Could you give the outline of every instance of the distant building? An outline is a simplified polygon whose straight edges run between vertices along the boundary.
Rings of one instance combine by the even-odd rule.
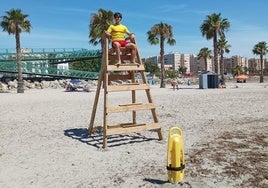
[[[164,59],[165,65],[170,65],[168,66],[172,69],[170,70],[178,70],[182,63],[182,58],[183,58],[182,54],[178,53],[172,53],[164,55]]]
[[[167,70],[171,70],[178,71],[181,66],[184,67],[186,67],[186,73],[203,71],[205,68],[204,60],[202,59],[198,60],[196,56],[193,54],[183,54],[176,52],[174,53],[166,54],[164,55],[164,59],[165,69]],[[141,60],[146,61],[150,61],[158,64],[159,68],[161,67],[160,64],[160,56],[154,56],[152,57],[144,58]],[[213,70],[212,69],[212,60],[210,59],[208,59],[208,64],[207,66],[209,71]]]
[[[68,70],[69,70],[69,63],[62,63],[57,65],[57,69]]]
[[[248,59],[244,57],[238,56],[233,56],[230,58],[224,58],[224,72],[228,73],[232,73],[232,69],[236,66],[238,65],[243,67],[247,67],[248,68],[249,66]]]
[[[186,73],[198,73],[204,71],[205,71],[205,63],[203,58],[199,59],[198,59],[196,55],[192,54],[183,54],[176,52],[174,53],[166,54],[164,55],[164,59],[165,69],[168,70],[172,70],[176,71],[178,70],[180,66],[186,67]],[[245,68],[246,73],[258,73],[261,68],[260,61],[260,59],[253,58],[249,59],[244,57],[238,56],[233,56],[229,58],[224,58],[224,73],[232,73],[232,69],[236,66],[239,65]],[[151,57],[141,59],[145,61],[150,61],[158,64],[159,68],[161,68],[160,63],[160,56],[155,56]],[[213,65],[213,56],[211,59],[207,59],[207,71],[209,71],[213,72],[212,63]],[[263,69],[268,69],[268,62],[265,58],[264,61]]]
[[[155,56],[151,57],[143,58],[142,61],[149,61],[155,63],[157,63],[158,65],[159,61],[159,56]]]
[[[195,72],[196,73],[204,71],[209,71],[212,72],[212,59],[210,58],[207,59],[207,70],[205,68],[205,60],[203,58],[197,59],[199,58],[195,55],[194,54],[191,62],[191,72]]]

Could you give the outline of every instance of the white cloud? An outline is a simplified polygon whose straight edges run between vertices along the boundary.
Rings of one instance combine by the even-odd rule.
[[[161,5],[155,9],[160,13],[173,12],[179,11],[186,10],[187,7],[186,4],[163,4],[165,5]]]

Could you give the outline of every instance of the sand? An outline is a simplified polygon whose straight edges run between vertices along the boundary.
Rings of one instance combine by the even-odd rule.
[[[102,149],[102,137],[100,132],[88,137],[87,132],[94,100],[95,92],[66,92],[62,89],[36,89],[26,90],[24,94],[18,94],[14,91],[7,93],[0,93],[0,108],[1,112],[0,125],[0,187],[7,188],[25,188],[34,187],[47,188],[64,187],[68,188],[89,187],[217,187],[268,187],[268,84],[262,83],[235,83],[229,82],[226,89],[198,89],[198,85],[180,85],[178,90],[174,90],[169,86],[160,89],[158,85],[151,87],[151,93],[156,107],[159,120],[162,125],[163,141],[158,140],[157,132],[151,131],[110,136],[108,140],[108,146],[106,150]],[[167,181],[166,159],[168,130],[174,126],[181,127],[183,135],[186,163],[185,176],[181,184],[172,184]],[[109,101],[125,101],[129,93],[122,92],[118,94],[110,96]],[[102,91],[95,123],[100,126],[102,120]],[[145,121],[153,117],[143,112],[139,117]],[[124,115],[114,117],[117,121],[121,121]],[[144,101],[145,97],[141,94],[138,98]]]

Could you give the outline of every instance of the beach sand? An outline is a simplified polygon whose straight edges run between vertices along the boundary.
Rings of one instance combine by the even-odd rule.
[[[95,92],[66,92],[62,89],[36,89],[26,90],[24,94],[18,94],[13,91],[9,93],[0,93],[0,108],[1,112],[0,125],[0,187],[7,188],[25,188],[34,187],[47,188],[64,187],[68,188],[101,187],[205,187],[268,187],[268,84],[262,83],[235,83],[229,82],[226,89],[198,89],[198,85],[180,85],[178,90],[174,90],[169,86],[160,89],[158,85],[151,86],[151,93],[158,117],[162,125],[163,140],[159,140],[156,131],[146,131],[135,133],[109,136],[108,141],[108,149],[102,149],[102,136],[100,132],[88,137],[87,131],[94,102]],[[166,159],[167,149],[168,130],[175,126],[180,127],[183,132],[186,166],[184,180],[179,184],[172,184],[167,181]],[[101,125],[103,116],[103,90],[100,99],[95,122],[96,125]],[[108,98],[110,103],[117,101],[125,102],[130,94],[126,92],[121,92]],[[145,112],[137,115],[144,121],[152,119],[152,115]],[[138,93],[139,100],[146,100],[145,96],[143,91]],[[126,115],[118,114],[113,121],[120,121]]]

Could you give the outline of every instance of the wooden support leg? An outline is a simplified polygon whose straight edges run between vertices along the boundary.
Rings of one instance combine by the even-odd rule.
[[[132,96],[132,102],[133,104],[136,103],[136,92],[134,89],[132,92],[131,90]],[[131,82],[134,83],[135,83],[135,75],[134,71],[129,71],[129,73],[131,77]],[[134,125],[136,122],[136,111],[133,111],[132,114],[132,121]]]
[[[90,124],[88,130],[89,135],[91,135],[93,133],[93,129],[95,117],[97,109],[98,101],[100,93],[102,83],[104,75],[104,69],[102,66],[100,74],[98,81],[97,90],[95,96],[94,104],[91,117]]]
[[[163,136],[162,133],[161,128],[157,130],[158,134],[159,140],[163,140]]]
[[[108,136],[106,135],[106,131],[104,131],[103,138],[103,148],[106,149],[107,147],[107,142]]]

